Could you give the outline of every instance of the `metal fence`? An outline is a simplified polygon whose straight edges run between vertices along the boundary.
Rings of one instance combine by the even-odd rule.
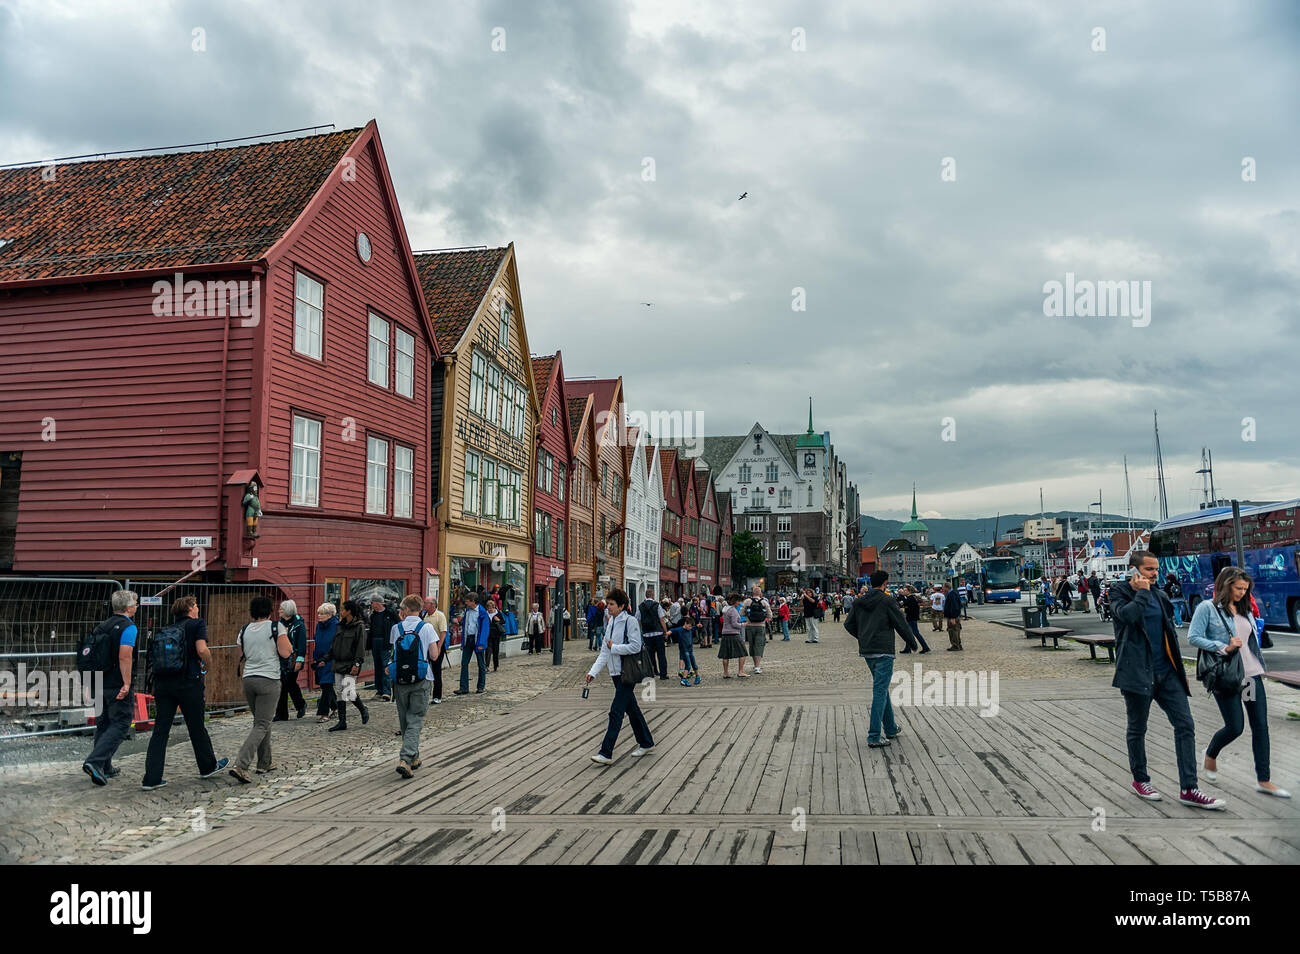
[[[208,711],[244,708],[245,702],[237,667],[241,655],[236,636],[248,619],[251,598],[262,595],[272,600],[274,616],[283,600],[293,600],[307,625],[308,640],[307,659],[311,660],[316,607],[325,601],[324,584],[209,583],[70,578],[0,577],[0,670],[12,675],[16,696],[0,707],[0,740],[85,731],[74,722],[68,723],[69,712],[57,708],[35,709],[18,676],[27,684],[38,678],[53,686],[61,673],[75,672],[77,649],[82,638],[111,614],[112,593],[123,588],[137,593],[141,602],[134,618],[138,631],[132,681],[134,691],[148,693],[151,689],[147,650],[153,635],[172,622],[172,605],[179,597],[194,596],[207,626],[207,642],[213,657],[205,678],[205,700]],[[317,687],[316,674],[309,664],[299,676],[300,685],[308,691]]]

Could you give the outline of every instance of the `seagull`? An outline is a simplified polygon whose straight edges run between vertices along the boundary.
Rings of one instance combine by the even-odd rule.
[[[651,302],[641,302],[642,306],[650,307],[654,304]]]
[[[738,201],[742,200],[748,196],[748,192],[746,191],[745,191],[738,197]]]

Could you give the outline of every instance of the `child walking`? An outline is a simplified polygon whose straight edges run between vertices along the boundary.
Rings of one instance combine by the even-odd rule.
[[[701,681],[693,651],[693,641],[695,630],[695,619],[688,615],[683,617],[680,627],[673,631],[676,638],[679,651],[679,678],[682,686],[688,686],[692,684],[699,685]]]

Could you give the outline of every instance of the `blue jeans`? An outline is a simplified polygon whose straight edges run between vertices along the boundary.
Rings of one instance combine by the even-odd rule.
[[[589,626],[589,649],[594,650],[600,650],[604,637],[604,628],[603,624],[599,624]]]
[[[461,671],[459,687],[462,693],[468,692],[469,678],[469,665],[471,654],[468,650],[470,646],[476,644],[463,644],[461,650]],[[481,691],[485,689],[486,677],[486,669],[485,650],[475,648],[472,653],[473,658],[477,661],[478,667],[477,690]]]
[[[784,618],[780,620],[783,637],[783,641],[789,641],[790,638],[789,633],[789,621]]]
[[[638,745],[644,748],[651,748],[654,743],[647,724],[636,700],[636,686],[624,686],[620,676],[612,676],[615,692],[609,715],[609,724],[600,749],[601,754],[611,759],[625,713],[628,718]]]
[[[692,635],[681,628],[673,631],[677,639],[680,660],[686,671],[699,671],[694,657]]]
[[[872,700],[868,733],[868,743],[881,742],[882,721],[886,736],[897,734],[897,726],[889,694],[889,689],[893,671],[894,657],[890,655],[870,658],[863,657],[872,672]]]
[[[388,643],[372,643],[372,657],[375,671],[374,680],[374,687],[377,695],[389,695],[388,676],[387,671]]]
[[[909,628],[917,639],[923,651],[929,651],[929,647],[920,632],[917,620],[907,620]]]

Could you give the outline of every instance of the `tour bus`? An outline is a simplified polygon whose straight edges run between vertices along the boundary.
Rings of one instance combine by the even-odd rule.
[[[1016,557],[992,557],[982,560],[981,583],[986,602],[1020,601],[1019,580],[1022,572]]]
[[[1274,628],[1289,627],[1300,631],[1300,533],[1295,522],[1300,505],[1299,497],[1285,502],[1242,508],[1241,517],[1245,569],[1254,582],[1254,596],[1266,624]],[[1181,515],[1159,522],[1151,532],[1149,551],[1159,559],[1162,584],[1172,572],[1179,581],[1191,612],[1198,603],[1213,596],[1213,581],[1223,567],[1236,564],[1236,547],[1231,508],[1216,507]]]

